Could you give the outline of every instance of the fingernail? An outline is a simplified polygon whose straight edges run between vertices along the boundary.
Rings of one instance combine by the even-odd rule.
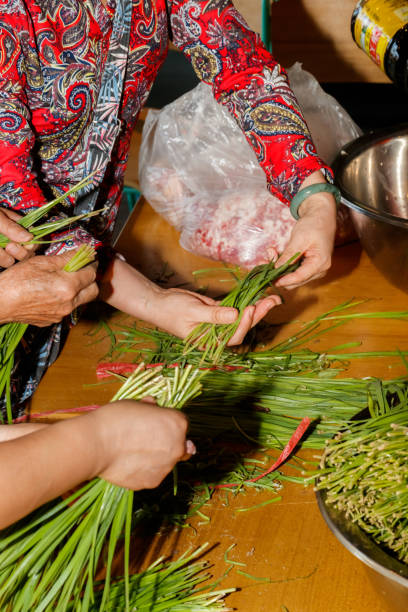
[[[267,249],[267,254],[270,261],[272,261],[276,262],[278,258],[278,254],[275,248],[269,248],[271,249]]]
[[[222,315],[223,322],[226,324],[235,322],[237,317],[237,311],[233,308],[223,308]]]
[[[195,446],[194,443],[190,440],[186,440],[185,449],[186,447],[186,453],[190,455],[195,455],[197,451]]]
[[[20,253],[20,249],[21,247],[14,242],[10,242],[5,246],[5,251],[14,258],[18,258],[18,257]]]

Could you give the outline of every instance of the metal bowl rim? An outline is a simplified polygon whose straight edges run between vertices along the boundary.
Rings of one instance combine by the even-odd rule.
[[[404,123],[391,128],[372,130],[346,144],[339,152],[332,164],[332,168],[335,176],[335,183],[339,188],[342,194],[341,200],[344,205],[369,217],[401,227],[408,228],[408,220],[391,214],[386,212],[378,213],[376,210],[354,198],[344,185],[341,177],[344,170],[350,162],[373,145],[386,138],[390,138],[401,135],[408,135],[408,123]]]
[[[392,570],[385,567],[360,550],[344,535],[339,527],[329,514],[321,491],[317,490],[315,493],[319,509],[327,525],[335,536],[345,548],[361,561],[375,571],[390,580],[397,583],[405,588],[408,588],[408,577],[403,576]]]

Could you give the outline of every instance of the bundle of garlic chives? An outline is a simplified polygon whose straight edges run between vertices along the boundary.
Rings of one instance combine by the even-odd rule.
[[[324,490],[326,495],[326,503],[331,504],[373,538],[379,545],[395,554],[403,563],[408,563],[408,413],[408,399],[405,395],[405,402],[396,409],[386,409],[384,415],[374,411],[378,416],[354,422],[328,441],[322,457],[320,470],[310,478],[316,479],[316,488]]]
[[[169,562],[159,559],[143,572],[129,578],[129,598],[135,611],[142,612],[193,612],[210,612],[218,610],[224,612],[232,609],[225,607],[223,600],[230,593],[236,590],[232,588],[215,590],[213,585],[209,584],[203,588],[202,584],[212,578],[208,572],[208,564],[204,561],[196,561],[205,551],[208,545],[203,545],[192,553],[185,553],[178,560]],[[126,604],[124,580],[120,580],[112,584],[106,607],[106,612],[116,612],[124,609]],[[99,608],[101,595],[97,594],[95,605],[90,609],[96,612]]]
[[[62,202],[68,197],[74,194],[91,183],[92,174],[85,178],[65,193],[40,207],[34,209],[21,218],[17,223],[33,234],[34,238],[26,244],[36,243],[42,237],[65,227],[73,222],[99,213],[100,211],[63,219],[39,226],[34,226],[38,221],[46,215],[58,204]],[[0,248],[4,248],[10,241],[8,237],[0,233]]]
[[[186,412],[189,418],[191,434],[197,437],[201,431],[211,438],[222,435],[223,439],[248,438],[257,445],[273,448],[281,448],[288,442],[302,418],[308,417],[314,420],[314,427],[310,428],[302,443],[302,448],[322,448],[326,440],[342,427],[346,425],[355,414],[369,405],[380,407],[385,406],[395,409],[404,406],[408,393],[408,381],[403,379],[384,381],[373,379],[320,379],[315,377],[279,376],[275,374],[269,377],[252,372],[233,372],[209,371],[203,380],[203,393],[188,405]]]
[[[39,612],[57,609],[61,612],[72,608],[77,612],[86,612],[94,603],[95,577],[103,550],[107,549],[106,574],[103,591],[100,597],[99,610],[107,610],[110,593],[112,563],[116,549],[124,534],[124,566],[125,609],[130,610],[129,560],[130,540],[134,492],[95,478],[67,499],[49,504],[7,530],[0,540],[0,609],[11,609],[15,612],[25,612],[32,609]],[[158,370],[145,370],[141,364],[134,374],[127,378],[113,399],[140,399],[149,395],[154,397],[158,403],[178,408],[201,392],[201,373],[189,366],[183,371],[176,368],[170,371]]]
[[[138,359],[152,363],[180,364],[187,363],[203,367],[213,367],[212,361],[199,348],[191,348],[188,353],[184,355],[184,344],[183,340],[158,329],[142,328],[135,326],[121,326],[119,334],[120,339],[116,342],[116,335],[112,332],[111,337],[112,345],[109,355],[118,354],[133,354]],[[242,352],[238,353],[225,348],[217,363],[220,369],[225,368],[226,370],[235,368],[273,371],[297,371],[301,372],[306,370],[321,371],[329,368],[334,360],[341,360],[341,355],[332,356],[315,352],[307,348],[296,352],[276,352],[273,348],[266,351]],[[106,367],[110,368],[107,362]]]
[[[197,348],[203,347],[202,361],[208,360],[215,364],[219,362],[226,346],[238,327],[244,310],[247,306],[255,304],[265,293],[268,288],[280,277],[295,270],[299,265],[298,260],[301,253],[297,253],[282,266],[275,268],[274,262],[257,266],[251,270],[221,302],[221,306],[232,307],[238,309],[238,317],[235,323],[223,325],[203,323],[194,328],[185,340],[184,355]]]
[[[397,357],[404,358],[408,353],[400,350],[357,352],[347,353],[338,351],[350,346],[336,347],[335,352],[318,353],[306,347],[305,344],[356,318],[364,318],[408,320],[408,311],[396,312],[390,311],[343,313],[364,303],[367,300],[349,300],[303,324],[299,332],[265,350],[261,350],[257,347],[255,351],[239,352],[225,348],[218,361],[217,366],[228,368],[232,367],[281,372],[301,372],[312,371],[318,373],[328,369],[335,374],[332,366],[336,361],[344,368],[345,360],[376,357]],[[116,354],[134,354],[135,358],[152,363],[190,363],[203,366],[212,366],[211,360],[198,348],[190,347],[187,353],[185,353],[184,341],[158,329],[140,328],[137,324],[119,327],[119,340],[116,340],[116,330],[114,334],[105,323],[105,327],[110,331],[111,345],[109,356]],[[329,326],[322,326],[325,322],[329,322]]]
[[[202,427],[212,436],[222,432],[230,438],[239,435],[239,428],[258,443],[273,447],[282,446],[287,443],[300,420],[305,416],[315,419],[316,426],[310,430],[303,443],[304,447],[321,448],[326,440],[356,413],[372,402],[378,405],[390,402],[394,405],[397,397],[403,398],[407,391],[407,380],[403,378],[394,380],[382,381],[378,379],[334,378],[338,371],[333,368],[333,363],[353,356],[357,358],[398,356],[403,357],[404,353],[400,351],[385,351],[352,353],[320,354],[303,348],[306,342],[330,330],[320,327],[323,322],[339,318],[342,324],[350,318],[358,317],[406,319],[408,312],[376,312],[347,314],[343,312],[360,305],[362,301],[349,301],[333,308],[305,324],[299,332],[267,350],[241,354],[225,349],[222,360],[217,369],[210,367],[203,381],[203,393],[188,409],[192,428],[196,430]],[[114,352],[141,354],[152,362],[200,364],[202,352],[197,349],[183,356],[183,341],[162,331],[127,326],[122,328],[122,338],[113,348]],[[151,344],[151,349],[139,348],[139,342]],[[120,366],[129,364],[113,363],[112,369],[120,370]],[[109,370],[109,364],[103,364],[103,371]]]
[[[12,424],[11,387],[11,376],[14,365],[14,353],[24,334],[28,326],[27,324],[15,322],[6,324],[0,326],[0,399],[5,393],[6,402],[7,422]],[[95,257],[95,252],[93,248],[88,245],[82,245],[65,265],[64,270],[68,272],[75,272],[93,261]]]

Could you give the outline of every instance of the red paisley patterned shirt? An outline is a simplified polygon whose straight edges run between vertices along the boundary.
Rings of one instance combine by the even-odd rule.
[[[105,9],[100,0],[0,0],[0,205],[23,211],[41,205],[49,195],[68,191],[82,176],[86,155],[87,131],[91,123],[111,33],[115,8],[114,0]],[[244,20],[228,0],[134,0],[128,63],[120,116],[122,126],[103,180],[100,198],[107,210],[96,232],[102,235],[112,225],[120,199],[131,133],[160,66],[165,58],[170,38],[186,54],[198,76],[212,87],[216,99],[232,113],[254,150],[265,173],[270,191],[287,204],[306,176],[321,168],[329,177],[330,171],[317,156],[307,128],[283,70],[265,49],[258,36],[249,30]]]

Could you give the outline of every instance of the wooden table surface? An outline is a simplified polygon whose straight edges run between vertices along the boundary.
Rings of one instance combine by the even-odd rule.
[[[260,503],[269,497],[264,493],[239,495],[226,507],[223,495],[216,494],[204,513],[212,520],[205,524],[200,518],[190,521],[197,529],[174,530],[164,535],[137,539],[138,555],[145,565],[163,554],[177,554],[208,541],[213,547],[208,556],[214,563],[213,572],[216,577],[225,572],[224,552],[232,544],[236,544],[229,554],[230,559],[246,564],[243,569],[250,574],[270,581],[254,581],[232,571],[222,584],[241,588],[228,598],[229,605],[241,612],[382,612],[387,609],[369,580],[363,564],[342,547],[329,530],[320,515],[312,489],[293,484],[285,484],[280,502],[242,513],[235,513],[236,509]],[[285,294],[285,303],[273,311],[268,320],[282,325],[276,328],[275,340],[286,337],[299,327],[299,321],[305,321],[351,298],[370,298],[371,302],[361,307],[367,311],[407,309],[407,295],[391,286],[372,265],[357,243],[336,249],[332,269],[325,279]],[[95,344],[93,336],[84,335],[95,329],[95,319],[83,320],[73,329],[60,357],[45,376],[31,404],[32,413],[108,401],[117,387],[110,383],[96,384],[95,367],[106,351],[107,341]],[[136,209],[121,236],[118,247],[123,254],[149,277],[155,278],[162,273],[164,262],[173,273],[171,282],[192,284],[192,270],[220,265],[192,255],[179,248],[177,233],[144,202]],[[309,345],[320,352],[344,342],[361,341],[364,350],[408,348],[408,322],[365,319],[352,321]],[[353,362],[349,372],[353,376],[378,376],[389,378],[402,374],[405,370],[398,360],[371,359]],[[130,163],[129,177],[134,176],[136,162],[134,150]],[[209,291],[219,292],[219,283],[209,280]]]

